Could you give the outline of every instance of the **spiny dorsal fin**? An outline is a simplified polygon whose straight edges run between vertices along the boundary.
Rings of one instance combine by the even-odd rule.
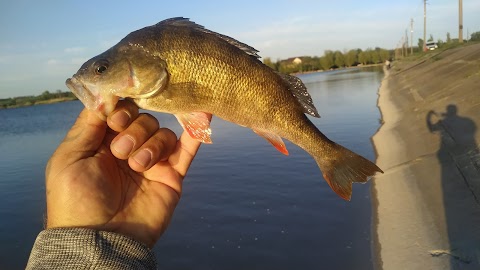
[[[288,83],[289,89],[293,95],[301,105],[303,109],[303,112],[315,117],[320,117],[318,112],[314,105],[312,98],[308,92],[306,87],[303,83],[298,77],[285,74],[278,72],[277,73],[281,78]]]
[[[197,30],[205,33],[214,35],[224,40],[240,49],[246,53],[258,59],[261,57],[257,54],[259,51],[248,45],[228,36],[220,34],[216,32],[209,30],[202,26],[191,21],[187,18],[179,17],[167,19],[156,24],[156,26],[163,26],[168,25],[173,26],[190,27]]]

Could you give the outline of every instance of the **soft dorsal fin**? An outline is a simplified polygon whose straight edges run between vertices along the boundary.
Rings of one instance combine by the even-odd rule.
[[[179,17],[167,19],[156,24],[155,26],[164,26],[168,25],[173,26],[190,27],[197,30],[205,33],[214,35],[237,47],[246,53],[258,59],[261,57],[257,54],[259,51],[248,45],[228,36],[220,34],[216,32],[209,30],[202,26],[191,21],[187,18]]]
[[[303,83],[298,77],[285,74],[278,72],[277,73],[281,78],[288,83],[289,89],[293,95],[301,105],[303,109],[303,112],[315,117],[320,117],[318,112],[314,105],[311,97],[307,90],[306,86]]]

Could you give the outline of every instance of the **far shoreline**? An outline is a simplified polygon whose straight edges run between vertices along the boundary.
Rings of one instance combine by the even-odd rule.
[[[360,65],[354,66],[346,67],[334,69],[324,70],[316,70],[301,72],[291,73],[290,75],[296,76],[299,75],[317,73],[319,73],[333,71],[347,70],[350,69],[374,67],[382,66],[384,65],[383,63],[379,63],[377,64]]]
[[[18,108],[29,107],[40,105],[45,105],[58,103],[71,101],[78,100],[76,97],[68,97],[64,98],[57,98],[46,100],[41,100],[34,103],[29,103],[18,105],[9,106],[5,107],[0,107],[0,110],[14,109]]]

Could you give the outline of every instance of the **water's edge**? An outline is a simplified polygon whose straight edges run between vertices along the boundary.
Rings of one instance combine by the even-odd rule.
[[[371,231],[372,242],[371,249],[373,269],[376,270],[382,270],[382,260],[380,251],[381,247],[380,243],[377,229],[379,222],[378,211],[379,203],[376,186],[375,185],[374,177],[373,176],[371,187],[371,197],[372,209],[371,218],[372,222]],[[389,71],[384,67],[384,77],[382,80],[377,92],[377,96],[378,96],[376,105],[379,111],[381,124],[379,126],[376,132],[372,135],[370,139],[372,144],[375,155],[375,163],[377,164],[379,155],[377,147],[373,140],[374,136],[378,134],[384,124],[384,114],[382,110],[382,106],[380,104],[380,99],[384,97],[388,82]]]

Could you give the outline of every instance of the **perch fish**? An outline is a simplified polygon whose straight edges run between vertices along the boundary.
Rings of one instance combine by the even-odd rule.
[[[320,117],[305,86],[299,78],[279,73],[262,63],[255,49],[230,37],[209,30],[185,18],[178,17],[165,20],[151,26],[132,32],[111,48],[83,64],[76,74],[66,81],[67,85],[88,109],[96,111],[104,119],[115,107],[120,98],[130,98],[141,108],[175,115],[182,127],[194,138],[205,143],[211,143],[211,131],[207,113],[248,128],[264,138],[283,154],[289,155],[282,137],[302,148],[314,158],[330,187],[343,199],[350,200],[353,182],[366,182],[370,176],[382,171],[375,164],[330,140],[316,128],[306,115]]]

